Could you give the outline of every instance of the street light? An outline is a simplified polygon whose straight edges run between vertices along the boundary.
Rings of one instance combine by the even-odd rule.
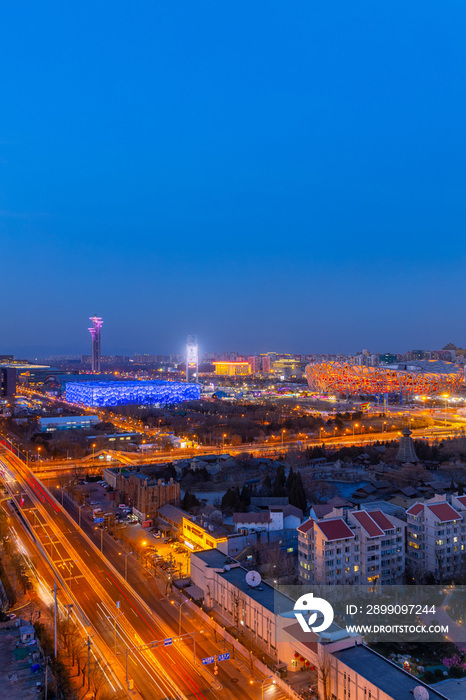
[[[132,554],[132,551],[123,555],[125,559],[125,579],[127,582],[127,557]],[[117,553],[121,556],[122,554],[121,552]]]
[[[78,506],[79,515],[78,518],[78,522],[80,528],[81,526],[81,510],[84,506],[84,504],[82,504]]]
[[[445,429],[447,426],[447,399],[449,398],[449,394],[447,393],[442,395],[445,400],[445,412],[444,423]]]
[[[267,681],[273,678],[273,676],[267,676],[269,677],[265,677],[262,681],[258,680],[254,680],[252,679],[250,680],[250,684],[257,683],[261,683],[261,696],[262,700],[263,700],[264,694],[264,685],[266,682]],[[275,680],[273,680],[273,684],[275,684]]]
[[[182,605],[190,601],[187,599],[183,601],[178,601],[172,600],[170,601],[172,605],[178,605],[179,611],[179,627],[178,636],[181,636],[181,617]]]
[[[113,616],[107,616],[107,619],[112,619],[114,624],[114,652],[116,656],[116,650],[117,636],[116,631],[117,633],[117,620],[121,615],[125,615],[123,611],[120,611],[119,613]]]
[[[103,552],[103,527],[101,527],[101,539],[100,550],[102,554]],[[95,531],[96,530],[99,528],[95,527]]]
[[[355,434],[355,428],[359,427],[359,424],[355,423],[357,424],[353,424],[353,437]]]
[[[225,444],[225,440],[226,434],[223,434],[223,441],[222,452],[224,452]]]
[[[95,450],[96,444],[94,443],[92,444],[93,452],[93,463],[95,460]]]
[[[282,449],[283,451],[284,443],[284,435],[286,431],[286,429],[282,429]]]

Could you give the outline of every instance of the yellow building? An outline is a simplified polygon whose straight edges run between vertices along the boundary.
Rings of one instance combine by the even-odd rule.
[[[247,375],[251,373],[251,367],[248,362],[230,361],[214,361],[216,375],[231,376],[238,376]]]
[[[185,545],[194,550],[216,549],[219,543],[227,541],[227,534],[224,528],[218,525],[209,523],[206,527],[183,517],[183,521],[182,532]]]

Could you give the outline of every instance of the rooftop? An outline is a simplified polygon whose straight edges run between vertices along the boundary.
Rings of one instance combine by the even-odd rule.
[[[157,516],[163,518],[167,519],[181,526],[183,521],[183,517],[191,519],[193,518],[188,513],[177,507],[169,504],[166,504],[161,507],[158,510]]]
[[[310,519],[298,526],[297,530],[303,533],[307,533],[312,528],[314,524],[314,520]]]
[[[420,514],[423,510],[424,508],[424,504],[420,503],[416,503],[411,506],[406,512],[410,515],[416,516]]]
[[[325,517],[327,515],[332,512],[333,508],[331,505],[327,504],[317,504],[312,506],[311,511],[312,509],[314,513],[318,519]]]
[[[254,523],[270,523],[271,519],[270,512],[260,512],[256,513],[233,513],[233,523],[247,523],[249,524]]]
[[[358,511],[352,513],[352,515],[362,528],[365,530],[369,537],[379,537],[384,535],[384,531],[381,529],[368,512],[364,511]]]
[[[370,511],[370,516],[383,531],[391,530],[395,529],[393,525],[383,512],[379,510]]]
[[[452,506],[447,503],[441,503],[437,504],[427,504],[427,506],[435,516],[440,522],[448,522],[462,519],[462,517]]]
[[[258,603],[271,612],[276,613],[293,611],[295,601],[281,593],[276,589],[264,582],[254,588],[250,586],[246,583],[246,577],[248,570],[241,566],[236,566],[220,574],[221,577],[240,590],[245,593]],[[190,557],[198,557],[207,564],[210,568],[223,569],[225,565],[232,561],[237,562],[215,549],[193,553]]]
[[[424,685],[421,681],[362,644],[339,651],[333,652],[335,657],[362,677],[376,686],[389,697],[395,700],[413,700],[413,689],[420,685]],[[428,690],[430,700],[445,700],[445,696],[435,690],[430,686],[425,686]]]
[[[316,523],[328,541],[354,538],[355,536],[351,529],[348,526],[341,518],[333,519],[323,520]]]

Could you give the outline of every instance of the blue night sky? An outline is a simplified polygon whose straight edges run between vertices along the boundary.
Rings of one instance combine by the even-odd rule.
[[[2,311],[2,353],[30,354],[90,352],[89,315],[103,316],[103,353],[181,352],[187,333],[197,333],[202,350],[317,352],[351,352],[365,347],[377,352],[440,347],[450,341],[465,346],[466,114],[466,7],[464,0],[375,2],[371,0],[257,2],[104,0],[75,2],[30,1],[3,3],[0,42],[2,73],[0,121],[0,212]]]

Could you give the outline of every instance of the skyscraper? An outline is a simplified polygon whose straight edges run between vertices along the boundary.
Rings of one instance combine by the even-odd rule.
[[[197,337],[193,335],[188,335],[187,340],[187,348],[186,371],[186,382],[189,382],[190,375],[194,381],[198,382],[198,348]]]
[[[101,327],[104,321],[99,317],[95,316],[90,318],[93,324],[93,327],[88,329],[90,330],[92,341],[92,351],[91,355],[92,359],[92,372],[100,373],[101,349]]]

